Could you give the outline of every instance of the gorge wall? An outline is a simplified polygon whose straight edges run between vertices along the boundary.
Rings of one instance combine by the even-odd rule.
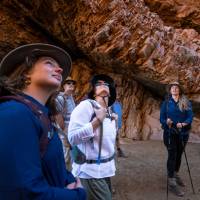
[[[2,58],[8,51],[17,46],[33,42],[45,42],[57,45],[67,50],[72,57],[73,61],[73,66],[72,75],[78,82],[76,96],[78,100],[84,97],[89,88],[88,82],[93,74],[98,73],[105,73],[110,75],[115,79],[119,96],[123,106],[123,121],[122,136],[134,139],[138,139],[161,138],[162,131],[159,122],[159,112],[160,104],[165,93],[165,87],[169,82],[179,80],[183,87],[185,92],[192,101],[194,109],[195,115],[192,131],[192,138],[196,141],[200,140],[200,117],[199,113],[200,103],[200,64],[200,2],[193,0],[72,0],[56,0],[52,1],[46,0],[1,0],[0,5],[0,58]]]

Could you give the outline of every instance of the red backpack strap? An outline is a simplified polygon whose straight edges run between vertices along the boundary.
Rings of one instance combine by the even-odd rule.
[[[40,152],[41,158],[43,158],[47,149],[48,144],[49,142],[49,138],[51,138],[53,133],[53,131],[51,127],[51,122],[48,116],[35,104],[29,100],[23,97],[24,96],[16,95],[17,96],[11,95],[13,96],[4,96],[0,97],[0,102],[2,102],[10,100],[15,100],[24,104],[31,109],[34,114],[38,117],[41,122],[42,127],[43,131],[42,134],[39,139],[40,147]]]

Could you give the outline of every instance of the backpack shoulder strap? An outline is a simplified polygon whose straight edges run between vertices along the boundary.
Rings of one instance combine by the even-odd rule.
[[[32,103],[30,100],[26,99],[22,96],[18,95],[15,96],[13,95],[9,96],[4,96],[0,97],[0,102],[2,102],[10,100],[15,100],[24,104],[32,110],[32,111],[38,118],[41,122],[42,127],[43,131],[42,134],[39,139],[40,147],[40,152],[41,158],[43,158],[45,154],[49,141],[49,137],[51,133],[51,122],[47,115],[40,109],[39,108],[36,104]]]
[[[97,160],[97,164],[100,164],[101,156],[102,143],[103,135],[103,125],[101,122],[100,127],[100,131],[99,146],[98,144],[99,148],[98,156]],[[89,101],[91,104],[93,108],[98,109],[99,107],[94,100],[90,100],[89,98]],[[92,116],[90,121],[92,121],[92,119],[96,116],[95,111]],[[92,140],[93,142],[93,139]]]
[[[88,99],[88,100],[92,106],[93,108],[94,109],[98,109],[99,107],[98,106],[94,100]],[[90,122],[94,119],[96,115],[94,111],[91,117]]]

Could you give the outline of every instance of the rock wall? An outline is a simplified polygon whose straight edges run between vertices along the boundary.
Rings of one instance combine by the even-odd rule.
[[[143,0],[153,13],[154,12],[158,13],[161,18],[164,22],[166,24],[173,27],[180,28],[193,28],[198,32],[200,32],[200,2],[197,0],[147,0]]]
[[[199,83],[200,73],[199,66],[200,62],[199,7],[199,3],[194,0],[152,0],[78,0],[71,1],[67,0],[57,0],[53,1],[43,0],[1,0],[0,5],[0,57],[2,57],[11,49],[19,45],[32,42],[46,42],[58,45],[67,50],[73,58],[73,68],[72,75],[78,82],[76,94],[77,101],[80,101],[89,90],[89,86],[88,82],[93,74],[98,73],[102,73],[110,74],[116,81],[118,86],[117,88],[123,107],[123,121],[122,136],[135,139],[161,138],[161,128],[159,122],[159,109],[162,98],[165,92],[165,85],[170,82],[175,80],[179,80],[183,86],[185,92],[193,102],[195,114],[195,118],[192,131],[194,140],[198,140],[200,135],[199,124],[200,116],[197,114],[200,107],[200,88]]]

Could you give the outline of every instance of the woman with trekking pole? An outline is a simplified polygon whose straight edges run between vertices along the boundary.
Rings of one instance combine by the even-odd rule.
[[[165,100],[162,104],[160,114],[160,121],[164,130],[163,139],[168,152],[167,169],[168,180],[167,182],[169,190],[173,193],[178,196],[184,196],[184,192],[182,191],[180,187],[184,187],[185,185],[184,181],[180,177],[178,173],[181,165],[181,158],[184,151],[189,138],[189,131],[190,131],[193,118],[192,106],[190,102],[187,98],[183,93],[183,90],[178,82],[174,82],[169,84],[167,88],[167,96]]]
[[[34,43],[21,46],[9,52],[2,60],[0,64],[0,200],[43,200],[86,200],[86,194],[79,179],[74,177],[66,168],[64,158],[61,141],[58,136],[57,131],[53,124],[54,120],[53,117],[57,112],[55,101],[55,97],[62,81],[69,75],[71,67],[71,59],[67,52],[56,46],[48,44],[38,43]]]

